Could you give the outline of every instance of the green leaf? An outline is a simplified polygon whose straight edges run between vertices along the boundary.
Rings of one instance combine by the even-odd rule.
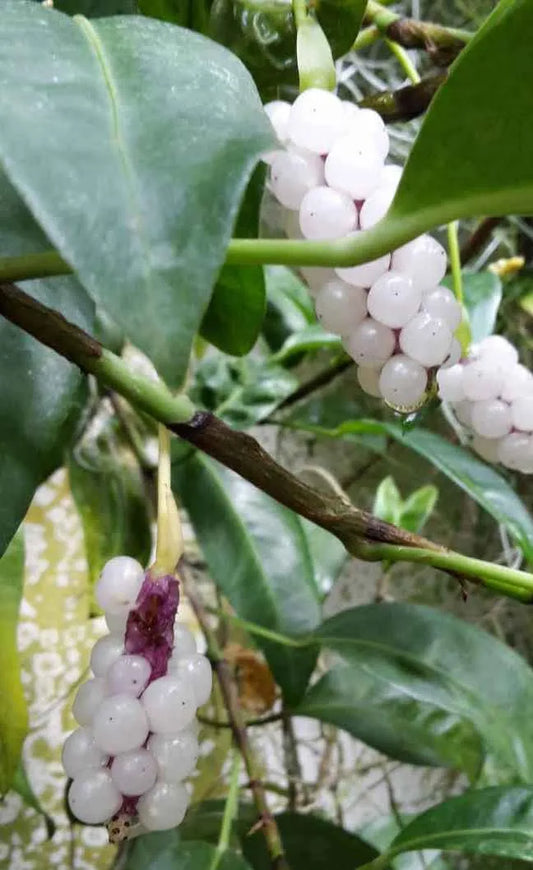
[[[114,15],[131,14],[137,12],[137,0],[54,0],[53,8],[59,11],[67,13],[71,15],[79,14],[91,18],[97,18]],[[37,0],[37,2],[42,2],[42,0]]]
[[[344,353],[341,339],[336,335],[327,332],[318,324],[312,324],[299,332],[291,335],[287,338],[282,347],[271,359],[277,363],[285,362],[292,357],[305,352],[313,352],[326,349],[335,351],[338,353]]]
[[[471,791],[431,808],[411,822],[394,840],[387,855],[391,856],[404,852],[428,848],[436,848],[473,854],[499,855],[533,862],[533,788],[514,787],[510,788],[493,787],[477,791]]]
[[[28,714],[22,686],[16,636],[19,608],[22,596],[24,576],[24,542],[22,532],[18,532],[0,560],[0,636],[2,640],[0,646],[0,796],[4,795],[14,783],[16,772],[20,762],[22,747],[28,728]]]
[[[294,273],[285,267],[277,266],[265,266],[265,273],[267,296],[267,309],[263,327],[263,333],[271,350],[276,351],[280,349],[286,339],[294,332],[299,332],[315,321],[315,315],[309,293],[306,287]]]
[[[463,271],[463,280],[464,300],[468,313],[473,342],[478,342],[494,332],[498,311],[502,298],[502,284],[500,278],[491,272],[487,271],[475,273],[476,272]],[[452,289],[453,281],[449,275],[441,282]]]
[[[213,579],[239,616],[276,631],[293,636],[306,634],[318,625],[320,618],[319,597],[306,539],[297,516],[233,473],[204,456],[196,454],[173,465],[173,485],[186,509]],[[295,649],[257,637],[275,678],[289,703],[296,703],[303,694],[316,660],[316,648]]]
[[[438,497],[438,489],[434,486],[428,485],[418,489],[409,496],[403,503],[401,513],[399,525],[403,528],[413,532],[419,533],[422,529],[434,510]]]
[[[460,767],[473,779],[483,762],[484,782],[531,781],[533,774],[533,724],[530,714],[533,702],[533,671],[520,656],[490,635],[450,615],[422,606],[395,603],[363,606],[345,611],[326,621],[314,634],[322,645],[335,653],[337,662],[310,690],[294,712],[338,725],[391,757],[412,763]]]
[[[376,491],[372,512],[378,518],[395,525],[399,524],[402,510],[402,498],[393,477],[389,476],[381,481]]]
[[[2,451],[0,455],[0,491],[10,494],[0,502],[0,553],[3,551],[23,519],[37,486],[61,464],[64,453],[72,437],[86,399],[86,383],[77,368],[4,319],[0,317],[0,431],[2,435]],[[25,282],[24,289],[47,305],[60,309],[67,318],[90,332],[94,321],[94,306],[83,288],[71,277],[53,280]]]
[[[305,519],[300,518],[311,556],[316,584],[321,594],[326,595],[330,591],[338,577],[347,558],[346,549],[339,539],[324,529]]]
[[[183,26],[203,33],[207,32],[209,20],[209,11],[213,0],[139,0],[139,11],[148,16]]]
[[[182,842],[177,831],[166,831],[147,834],[136,838],[129,848],[125,860],[120,863],[121,870],[176,870],[210,870],[217,855],[215,846],[205,842],[193,841]],[[238,853],[232,850],[227,850],[220,857],[218,864],[218,870],[250,870],[249,865]]]
[[[0,156],[7,174],[64,258],[72,265],[84,285],[142,350],[149,355],[172,386],[183,382],[191,345],[206,309],[246,184],[259,154],[272,145],[272,131],[250,77],[239,61],[223,48],[193,32],[145,17],[113,17],[90,22],[19,0],[4,0],[2,8],[0,117]],[[68,178],[68,195],[58,195],[64,188]]]
[[[376,857],[378,853],[373,847],[359,837],[328,821],[315,815],[304,815],[288,812],[275,816],[286,854],[288,864],[292,870],[329,870],[333,866],[338,870],[354,870]],[[242,847],[245,856],[255,870],[270,870],[273,863],[267,852],[263,831],[259,831],[242,839]]]
[[[257,339],[264,317],[266,305],[266,295],[263,268],[258,266],[223,265],[208,308],[201,325],[201,335],[226,354],[241,356],[249,352]],[[265,169],[263,163],[256,168],[246,191],[235,227],[235,235],[241,238],[256,238],[259,234],[259,217],[264,185]]]
[[[82,523],[91,589],[95,585],[103,567],[108,560],[117,555],[127,555],[137,559],[143,565],[147,564],[152,547],[151,518],[144,484],[138,464],[117,430],[116,421],[106,416],[102,408],[97,426],[89,427],[81,443],[77,444],[69,459],[69,476],[70,486]]]
[[[413,817],[406,815],[392,815],[386,816],[381,815],[362,828],[359,832],[363,838],[374,846],[381,852],[386,853],[391,842]],[[452,870],[451,865],[441,859],[439,850],[426,850],[422,852],[401,854],[390,860],[389,865],[392,870],[430,870]]]
[[[48,839],[51,839],[54,835],[56,828],[55,822],[43,809],[30,784],[24,766],[20,762],[10,787],[22,797],[26,805],[30,807],[43,816],[47,831]]]

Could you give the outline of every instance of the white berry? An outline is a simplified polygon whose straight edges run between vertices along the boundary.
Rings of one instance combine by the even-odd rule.
[[[395,188],[390,184],[386,186],[378,186],[364,203],[361,209],[359,221],[362,230],[369,229],[380,221],[388,211],[391,205],[395,195]]]
[[[515,364],[509,371],[504,381],[501,393],[501,398],[509,402],[528,395],[533,395],[533,374],[524,366],[520,364]]]
[[[488,399],[473,403],[472,412],[472,427],[477,434],[485,438],[500,438],[506,435],[510,432],[512,427],[511,416],[511,410],[508,404],[498,399]]]
[[[305,238],[312,240],[329,240],[344,237],[357,227],[357,210],[351,198],[346,194],[325,186],[317,186],[307,192],[303,198],[300,207],[300,228]]]
[[[449,368],[457,364],[461,360],[462,354],[462,348],[460,343],[457,338],[453,337],[449,352],[445,360],[442,365],[442,368]]]
[[[62,763],[68,777],[73,778],[82,772],[88,770],[98,769],[105,766],[108,761],[108,755],[97,746],[92,731],[86,727],[81,727],[72,732],[65,740],[62,751]]]
[[[189,628],[183,623],[176,621],[174,627],[174,646],[172,655],[172,659],[178,659],[184,656],[187,656],[196,652],[197,648],[196,642],[193,634]]]
[[[328,186],[347,194],[354,200],[364,200],[374,191],[379,182],[383,166],[383,161],[371,141],[360,140],[351,134],[340,138],[334,144],[325,162],[325,176]]]
[[[98,603],[103,610],[118,614],[123,614],[133,608],[144,578],[144,571],[139,562],[132,558],[125,556],[118,556],[107,562],[96,585],[95,593]]]
[[[527,474],[533,455],[533,439],[527,434],[520,432],[512,432],[499,441],[498,457],[501,463],[510,469],[520,471]]]
[[[499,364],[507,368],[516,365],[519,359],[518,352],[514,346],[506,339],[502,336],[496,335],[491,335],[479,342],[474,351],[480,359],[486,359],[495,364]]]
[[[110,666],[122,655],[124,647],[124,641],[119,635],[106,635],[98,640],[93,647],[90,658],[90,665],[93,672],[97,677],[105,677]]]
[[[391,259],[389,253],[374,260],[356,266],[346,267],[342,267],[335,269],[337,275],[345,281],[354,286],[369,288],[389,269]],[[352,232],[349,237],[354,238],[358,237],[358,232]]]
[[[379,387],[384,400],[395,407],[404,408],[413,408],[419,405],[424,396],[427,385],[427,372],[423,366],[403,354],[398,354],[389,359],[382,369],[379,381]]]
[[[288,151],[281,151],[274,157],[271,168],[270,184],[272,192],[278,201],[285,207],[292,210],[299,209],[305,194],[310,190],[323,183],[324,177],[324,170],[322,160],[318,155],[310,154],[304,154],[300,152],[290,150]]]
[[[153,681],[145,691],[142,697],[142,702],[147,714],[151,730],[160,733],[174,733],[183,729],[190,725],[194,718],[197,706],[193,688],[191,681],[175,675],[170,674]]]
[[[76,694],[72,707],[73,716],[80,725],[88,725],[91,723],[95,713],[106,695],[106,685],[104,679],[97,677],[86,682],[80,685]]]
[[[468,364],[464,368],[463,385],[466,398],[472,401],[477,401],[496,398],[500,393],[503,383],[503,378],[501,369],[492,365],[485,360],[477,360]]]
[[[148,743],[148,748],[155,759],[158,767],[158,774],[160,779],[167,782],[176,783],[186,779],[195,768],[199,753],[198,739],[193,729],[186,729],[172,736],[168,736],[161,734],[151,734]]]
[[[339,335],[348,335],[367,315],[367,293],[362,288],[354,287],[336,277],[325,285],[316,298],[316,310],[317,316],[326,330]]]
[[[147,830],[166,830],[176,827],[183,821],[188,805],[188,794],[186,788],[180,783],[157,782],[153,787],[139,799],[137,806],[140,821]]]
[[[350,335],[344,343],[348,353],[359,366],[376,368],[382,366],[392,355],[395,345],[395,336],[391,329],[376,321],[371,318],[366,318]]]
[[[71,784],[68,794],[68,801],[70,809],[75,817],[86,824],[100,824],[107,821],[117,813],[122,804],[122,796],[113,782],[109,771],[104,770],[87,771],[78,775]]]
[[[462,425],[468,428],[471,428],[472,419],[472,403],[465,400],[454,405],[454,412],[457,419]]]
[[[111,665],[107,673],[106,679],[107,689],[109,694],[126,694],[136,698],[143,692],[149,680],[151,672],[151,667],[149,662],[141,655],[122,655]]]
[[[111,766],[111,774],[113,781],[120,792],[127,796],[137,796],[146,792],[155,784],[157,776],[157,764],[151,752],[143,748],[134,750],[117,755],[114,759]]]
[[[447,287],[438,286],[424,293],[422,300],[422,309],[435,317],[443,319],[448,325],[452,332],[460,325],[462,318],[462,310],[453,293]]]
[[[276,135],[281,144],[285,144],[288,140],[289,136],[288,129],[291,110],[291,106],[288,102],[280,100],[274,100],[264,105],[264,109],[274,129]]]
[[[363,391],[369,395],[377,398],[381,398],[381,393],[379,385],[380,369],[360,366],[357,369],[357,375],[358,381]]]
[[[119,614],[111,613],[108,610],[105,614],[105,620],[110,633],[124,637],[129,614],[130,610],[126,610]]]
[[[104,700],[94,716],[92,728],[97,745],[105,752],[112,755],[138,748],[143,745],[148,735],[149,728],[145,709],[139,700],[128,695],[121,694],[108,697]]]
[[[337,278],[337,276],[333,269],[324,267],[300,267],[300,272],[307,285],[310,295],[315,298],[321,290],[328,282]]]
[[[472,446],[476,453],[480,456],[487,462],[491,464],[496,464],[499,460],[499,453],[500,441],[496,438],[485,438],[475,434],[472,442]]]
[[[392,164],[388,164],[383,167],[382,173],[380,179],[380,187],[385,186],[393,188],[395,192],[401,180],[403,172],[402,167]]]
[[[327,91],[316,88],[309,88],[297,97],[291,108],[288,130],[290,140],[299,147],[305,148],[317,154],[326,154],[332,146],[335,140],[344,130],[346,123],[345,110],[340,100],[334,95]]]
[[[515,428],[527,432],[533,432],[533,395],[517,398],[511,403],[512,423]]]
[[[392,328],[402,328],[415,315],[418,310],[421,300],[421,291],[415,288],[410,278],[390,270],[379,278],[372,286],[368,295],[368,312],[376,320]]]
[[[447,259],[445,250],[434,238],[428,235],[423,235],[401,247],[392,254],[392,268],[411,277],[415,286],[424,291],[434,287],[439,284],[446,272]]]
[[[348,120],[348,127],[347,132],[352,136],[361,140],[370,140],[374,148],[383,162],[388,154],[390,143],[388,134],[384,123],[380,115],[372,109],[360,109],[357,114]]]
[[[425,312],[419,312],[402,329],[400,335],[400,347],[405,354],[421,364],[428,367],[439,365],[443,362],[449,352],[453,336],[448,326],[442,319],[433,317]]]
[[[212,686],[212,671],[210,663],[206,656],[198,653],[195,653],[178,660],[175,672],[177,676],[182,677],[183,681],[192,685],[196,706],[199,707],[205,704],[208,700],[211,694]]]

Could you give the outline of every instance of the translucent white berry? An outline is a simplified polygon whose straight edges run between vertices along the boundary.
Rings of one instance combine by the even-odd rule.
[[[418,406],[423,398],[427,387],[427,371],[423,366],[406,356],[398,353],[386,362],[381,372],[379,386],[383,399],[394,407],[403,408],[413,408]]]
[[[506,435],[510,432],[512,427],[510,406],[498,399],[488,399],[472,403],[472,427],[477,434],[485,438],[491,438],[495,439],[500,438]]]
[[[142,702],[147,714],[151,730],[158,733],[174,733],[184,729],[193,721],[196,711],[196,701],[191,681],[175,675],[170,674],[153,681],[147,688],[142,697]]]
[[[443,362],[449,352],[453,336],[448,326],[442,319],[433,317],[425,312],[419,312],[403,328],[400,334],[400,346],[403,352],[421,364],[428,367],[439,365]]]
[[[501,398],[509,402],[527,395],[533,395],[533,374],[524,366],[520,364],[515,364],[506,374],[501,392]]]
[[[383,167],[382,174],[380,180],[380,186],[386,186],[394,188],[396,190],[401,180],[403,172],[402,167],[392,164],[388,164]]]
[[[346,120],[345,109],[341,101],[336,96],[329,92],[318,88],[309,88],[297,97],[291,108],[288,130],[290,140],[299,147],[305,148],[317,154],[326,154],[332,146],[335,140],[345,130]]]
[[[116,614],[122,614],[130,610],[134,605],[144,578],[144,571],[139,562],[132,558],[125,556],[118,556],[107,562],[96,585],[95,593],[98,603],[103,610]]]
[[[468,364],[464,367],[463,384],[466,398],[472,401],[477,401],[495,398],[499,396],[503,383],[503,378],[501,369],[492,365],[485,360],[477,360]]]
[[[515,428],[527,432],[533,432],[533,395],[517,398],[511,403],[512,423]]]
[[[368,312],[376,320],[392,328],[402,328],[415,315],[419,308],[421,300],[421,291],[415,287],[409,277],[390,270],[383,275],[372,285],[368,295]]]
[[[143,692],[149,680],[151,672],[151,665],[142,655],[122,655],[111,665],[107,673],[106,682],[108,694],[126,694],[136,698]]]
[[[452,402],[460,402],[466,399],[464,391],[463,380],[464,367],[456,364],[448,368],[442,368],[438,370],[436,377],[439,390],[439,396],[443,401]]]
[[[323,163],[319,155],[301,153],[297,151],[280,151],[275,157],[272,163],[270,181],[272,193],[281,204],[287,208],[295,210],[299,209],[305,194],[312,189],[323,183],[324,175]]]
[[[88,725],[91,723],[95,713],[106,695],[106,686],[104,678],[94,678],[80,685],[76,694],[72,707],[73,716],[80,725]]]
[[[347,235],[356,228],[358,219],[357,210],[353,201],[348,195],[332,189],[326,186],[318,186],[308,191],[303,198],[300,208],[300,228],[305,238],[313,240],[324,240],[340,238]]]
[[[157,776],[157,763],[151,752],[143,748],[119,754],[114,758],[111,767],[111,774],[113,781],[120,792],[126,796],[137,796],[146,792],[155,784]]]
[[[484,459],[487,463],[494,464],[499,462],[499,449],[500,443],[499,439],[491,438],[484,438],[476,434],[475,434],[472,442],[472,446],[476,453]]]
[[[454,405],[454,412],[457,419],[462,425],[468,428],[471,428],[472,406],[472,402],[464,400]]]
[[[158,782],[138,800],[137,809],[140,821],[145,828],[153,831],[170,829],[176,827],[183,821],[188,805],[188,794],[186,788],[179,783]]]
[[[392,355],[395,345],[395,336],[391,329],[376,321],[371,318],[366,318],[350,335],[344,343],[348,353],[359,366],[376,368],[382,366]]]
[[[342,104],[345,122],[347,126],[354,120],[360,109],[356,104],[350,101],[346,100],[341,100]]]
[[[362,230],[368,229],[380,221],[385,215],[389,209],[395,195],[395,188],[391,185],[383,186],[380,184],[366,200],[362,206],[359,218],[360,226]]]
[[[62,751],[62,763],[68,777],[73,778],[82,772],[88,770],[98,769],[106,766],[109,757],[97,746],[92,731],[86,727],[81,727],[72,732],[65,740]]]
[[[93,672],[97,677],[104,677],[112,664],[122,655],[124,648],[124,639],[117,635],[105,635],[96,642],[92,650],[90,658],[90,665]]]
[[[477,344],[475,351],[479,358],[489,360],[494,364],[498,363],[506,368],[516,365],[519,359],[518,352],[514,346],[506,339],[502,336],[496,335],[492,335],[485,338]]]
[[[423,235],[401,247],[392,254],[392,268],[408,275],[412,278],[415,285],[424,291],[434,287],[439,284],[446,272],[447,259],[445,250],[434,238],[428,235]]]
[[[348,335],[367,315],[367,294],[364,289],[349,285],[337,277],[325,285],[316,298],[316,310],[317,316],[326,330],[339,335]]]
[[[197,648],[196,642],[193,634],[187,626],[180,622],[176,621],[174,627],[174,646],[172,655],[172,659],[179,659],[180,657],[187,656],[196,652]]]
[[[498,457],[501,463],[510,469],[524,472],[528,469],[533,453],[533,439],[527,434],[520,432],[512,432],[499,441]]]
[[[462,354],[462,348],[460,343],[457,338],[453,337],[449,352],[442,366],[443,368],[447,368],[451,367],[455,365],[461,360]]]
[[[174,783],[179,782],[187,778],[195,768],[199,753],[198,739],[193,729],[186,729],[172,736],[167,736],[160,734],[151,734],[148,743],[148,747],[156,761],[158,768],[158,775],[161,780]]]
[[[128,695],[122,694],[108,697],[104,700],[94,716],[92,728],[97,745],[105,752],[112,755],[138,748],[143,745],[148,735],[149,728],[145,709],[139,700]]]
[[[380,115],[372,109],[360,109],[358,113],[348,122],[348,127],[347,132],[354,137],[363,140],[371,140],[374,147],[383,162],[388,154],[390,143],[388,134],[384,123]]]
[[[357,375],[358,381],[363,391],[369,395],[377,398],[381,398],[381,393],[379,385],[380,369],[359,366],[357,369]]]
[[[127,622],[129,614],[129,610],[126,610],[120,614],[110,613],[109,611],[105,613],[105,620],[110,633],[124,636],[126,629]]]
[[[204,705],[208,700],[211,694],[212,686],[212,669],[209,661],[205,655],[195,653],[189,656],[185,657],[178,660],[175,672],[184,682],[192,685],[195,701],[197,707]]]
[[[335,270],[338,276],[348,283],[360,287],[370,288],[389,268],[391,260],[390,255],[388,254],[377,259],[356,266],[348,267],[342,267]],[[358,232],[350,233],[350,237],[354,238],[358,236]]]
[[[460,325],[462,318],[462,310],[453,293],[446,287],[439,286],[425,292],[422,299],[422,309],[435,317],[443,319],[448,325],[452,332]]]
[[[328,186],[347,194],[354,200],[362,200],[369,196],[378,185],[383,166],[383,160],[373,144],[371,140],[362,140],[352,135],[347,135],[335,141],[325,162],[325,176]]]
[[[322,267],[301,267],[299,270],[308,287],[310,294],[315,298],[328,281],[334,280],[337,276],[333,269]]]
[[[280,100],[274,100],[264,105],[264,109],[274,129],[276,135],[281,144],[285,144],[288,140],[289,135],[288,131],[291,106],[288,102]]]
[[[71,811],[75,817],[86,824],[100,824],[109,820],[120,809],[123,800],[122,796],[112,780],[111,775],[107,770],[81,772],[71,783],[68,794],[68,803]]]

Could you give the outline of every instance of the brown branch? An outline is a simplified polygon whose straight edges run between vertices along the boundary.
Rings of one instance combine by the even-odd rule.
[[[438,89],[446,81],[448,73],[444,71],[427,77],[417,84],[405,86],[396,90],[386,91],[367,97],[357,105],[366,108],[370,108],[378,112],[386,123],[401,121],[407,121],[419,116],[425,112]]]
[[[270,724],[279,722],[282,718],[282,713],[275,713],[273,714],[258,718],[245,720],[246,727],[261,727]],[[197,718],[200,723],[208,727],[211,727],[215,729],[221,729],[232,728],[233,726],[231,721],[224,721],[214,720],[199,714]]]
[[[461,249],[460,254],[461,263],[464,265],[476,256],[488,241],[493,231],[501,221],[503,217],[490,217],[482,220],[474,230]]]

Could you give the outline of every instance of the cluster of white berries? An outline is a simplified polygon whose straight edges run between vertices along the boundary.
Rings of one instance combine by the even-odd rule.
[[[497,335],[492,335],[472,347],[468,358],[437,374],[440,398],[451,405],[457,418],[473,435],[472,446],[481,457],[491,463],[500,463],[508,468],[526,474],[533,474],[533,373],[519,363],[518,350],[506,339]]]
[[[96,597],[103,610],[110,633],[97,641],[93,648],[90,661],[93,677],[79,687],[73,706],[73,714],[80,727],[69,736],[64,745],[62,759],[67,776],[72,779],[68,794],[68,803],[73,814],[84,823],[95,824],[107,822],[122,811],[128,819],[134,815],[147,830],[164,830],[180,824],[188,806],[188,794],[184,781],[195,768],[199,751],[197,734],[196,709],[208,701],[212,684],[211,667],[206,657],[197,653],[194,637],[185,626],[177,622],[173,627],[174,645],[164,675],[153,679],[151,663],[141,654],[128,654],[125,650],[126,624],[145,580],[144,570],[138,562],[128,557],[117,557],[107,563],[97,584]],[[178,597],[170,615],[173,624]]]
[[[301,270],[315,300],[317,316],[327,330],[342,337],[346,350],[358,365],[358,379],[363,390],[399,410],[412,411],[423,403],[437,367],[457,363],[462,353],[454,332],[461,322],[462,312],[451,291],[439,285],[446,271],[446,254],[440,243],[426,234],[383,257],[355,267],[334,269],[306,268]],[[353,236],[377,223],[391,206],[401,175],[401,167],[384,164],[389,150],[389,138],[381,117],[372,110],[359,108],[322,89],[309,89],[300,94],[292,105],[277,100],[264,106],[283,148],[262,155],[270,167],[270,188],[277,201],[288,210],[286,229],[289,237],[316,240],[330,240]]]

